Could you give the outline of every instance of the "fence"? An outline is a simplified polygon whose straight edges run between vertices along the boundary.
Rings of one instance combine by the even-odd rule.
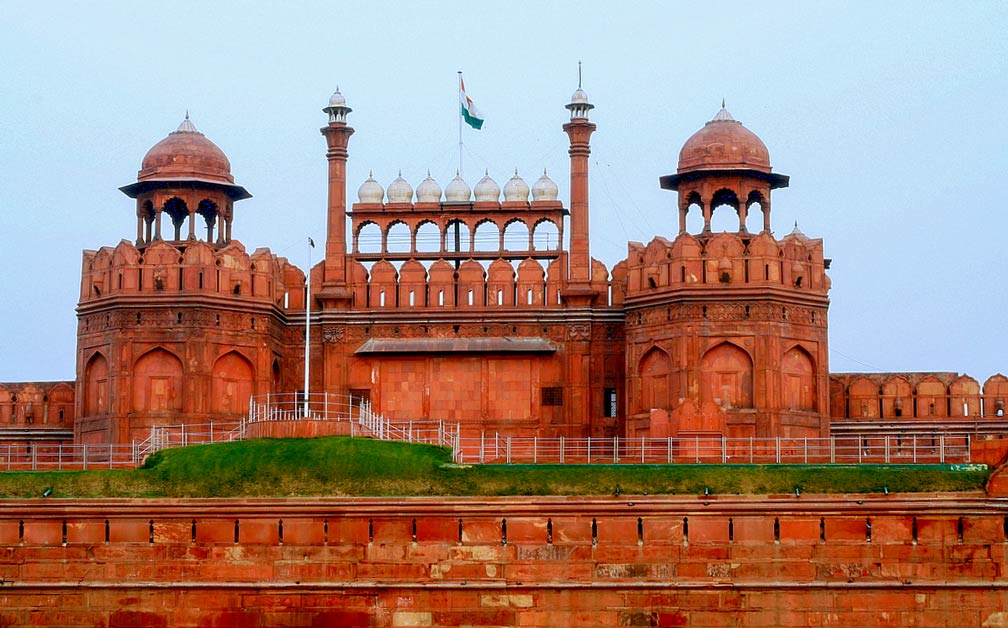
[[[139,454],[137,444],[129,445],[101,444],[86,445],[56,444],[41,444],[21,445],[5,444],[0,446],[0,469],[7,471],[74,470],[136,468],[143,457]]]
[[[970,434],[934,434],[898,436],[873,436],[849,435],[825,438],[772,438],[768,439],[712,437],[672,438],[542,438],[493,435],[459,439],[455,458],[459,463],[536,464],[862,464],[945,464],[970,462]]]

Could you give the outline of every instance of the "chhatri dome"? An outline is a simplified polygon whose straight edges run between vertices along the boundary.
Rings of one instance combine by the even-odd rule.
[[[229,160],[221,149],[197,130],[191,121],[187,112],[185,118],[176,130],[152,147],[145,156],[137,176],[137,181],[176,180],[199,180],[218,183],[234,184]]]
[[[468,185],[461,177],[458,171],[455,178],[450,181],[444,191],[445,202],[470,202],[472,193]]]
[[[771,168],[768,149],[759,137],[732,117],[722,101],[722,107],[715,117],[688,139],[680,151],[678,173],[693,172],[707,170],[745,169],[771,173]]]

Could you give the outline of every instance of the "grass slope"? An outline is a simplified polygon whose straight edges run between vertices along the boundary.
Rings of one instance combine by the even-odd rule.
[[[133,470],[95,470],[71,472],[0,472],[0,498],[38,497],[51,486],[53,497],[184,497],[293,496],[412,496],[435,495],[468,496],[516,495],[612,495],[618,487],[623,494],[699,494],[708,486],[714,494],[767,494],[792,492],[796,486],[809,493],[879,493],[887,486],[891,492],[966,491],[981,490],[990,472],[986,470],[951,471],[945,466],[865,465],[861,466],[741,465],[497,465],[462,467],[452,465],[448,451],[431,446],[338,437],[310,439],[264,439],[165,450],[151,457],[143,469]]]

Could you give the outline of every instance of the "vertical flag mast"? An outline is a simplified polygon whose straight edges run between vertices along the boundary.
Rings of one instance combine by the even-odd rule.
[[[460,106],[458,117],[459,153],[459,175],[461,175],[463,171],[463,147],[462,124],[463,117],[462,108],[464,101],[464,93],[462,79],[462,71],[458,71],[458,95]]]

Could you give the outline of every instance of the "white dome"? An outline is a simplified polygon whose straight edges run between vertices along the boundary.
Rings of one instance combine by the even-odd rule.
[[[385,193],[383,187],[373,178],[373,174],[369,172],[369,177],[362,183],[357,192],[360,203],[367,203],[378,204],[382,203]]]
[[[329,107],[346,107],[346,101],[344,97],[341,93],[338,86],[336,90],[332,95],[329,100]]]
[[[558,197],[558,186],[547,175],[545,169],[543,174],[533,185],[531,191],[533,201],[555,201]]]
[[[387,195],[388,203],[411,203],[413,196],[413,190],[409,183],[403,178],[400,171],[399,176],[390,183],[386,191]]]
[[[588,104],[589,102],[588,95],[583,89],[579,87],[573,94],[571,98],[571,104]]]
[[[442,190],[436,181],[430,175],[429,170],[427,176],[417,187],[416,190],[416,196],[417,202],[428,203],[439,203],[441,199]]]
[[[471,190],[465,181],[461,178],[457,172],[456,176],[447,186],[444,191],[444,194],[446,202],[469,202],[471,199]]]
[[[476,185],[474,189],[475,199],[478,202],[498,202],[500,197],[500,188],[496,182],[488,176],[488,170],[484,176]]]
[[[504,201],[527,201],[530,189],[528,185],[518,174],[517,168],[513,177],[507,181],[503,189],[504,197]]]

